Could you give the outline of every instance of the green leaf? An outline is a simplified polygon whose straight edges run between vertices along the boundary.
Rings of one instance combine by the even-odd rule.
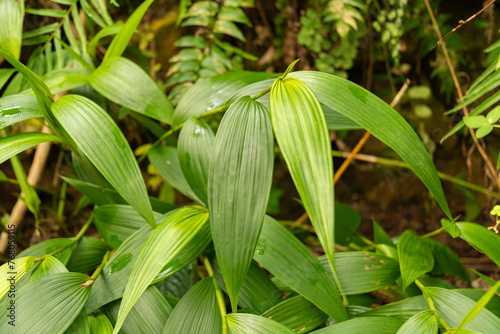
[[[462,222],[464,223],[456,223],[462,233],[462,238],[489,257],[489,258],[499,266],[500,266],[500,254],[498,251],[498,245],[500,245],[500,236],[480,225],[473,223]]]
[[[105,61],[94,71],[90,74],[89,79],[90,85],[98,92],[105,97],[114,102],[127,108],[168,124],[172,123],[173,108],[171,104],[163,93],[159,89],[146,72],[134,62],[122,57],[114,57]]]
[[[322,266],[320,261],[312,254],[310,250],[287,230],[271,217],[266,216],[254,256],[255,260],[274,275],[298,293],[305,297],[338,322],[347,320],[347,314],[342,304],[341,298],[336,287],[325,268]]]
[[[86,314],[84,307],[80,312],[76,319],[75,319],[71,325],[65,332],[65,334],[91,334],[88,319],[87,312]]]
[[[179,162],[183,173],[194,194],[201,200],[203,204],[207,205],[207,190],[209,166],[212,148],[214,140],[214,134],[210,127],[205,123],[192,117],[186,122],[179,135],[178,148]]]
[[[200,81],[194,85],[184,94],[175,110],[173,118],[173,125],[178,126],[186,121],[192,116],[197,117],[210,110],[214,109],[223,105],[229,97],[240,89],[252,83],[275,77],[277,74],[262,72],[236,71],[233,71],[214,76]],[[268,87],[272,82],[271,83],[264,88]]]
[[[323,324],[327,320],[328,316],[313,304],[303,297],[301,296],[296,296],[285,300],[263,313],[261,316],[273,320],[282,324],[289,328],[294,332],[301,333],[305,333],[314,329]]]
[[[455,291],[436,287],[426,287],[423,292],[427,298],[431,298],[440,317],[452,328],[458,327],[464,317],[468,315],[470,310],[473,309],[476,303],[472,300]],[[480,312],[464,327],[467,329],[478,331],[482,333],[495,333],[500,327],[500,319],[488,310],[486,309],[481,309]]]
[[[243,42],[246,42],[246,39],[243,34],[237,26],[232,22],[223,20],[219,18],[215,23],[214,28],[213,28],[215,33],[222,33],[235,38]]]
[[[14,124],[18,122],[34,118],[45,117],[41,111],[37,101],[35,97],[19,94],[0,98],[0,129],[1,129]]]
[[[484,294],[476,304],[462,320],[458,327],[458,328],[462,328],[479,314],[479,313],[489,302],[495,295],[497,291],[500,286],[500,281],[499,281],[493,286],[492,286],[490,290]]]
[[[458,255],[445,245],[441,243],[431,239],[426,239],[426,242],[432,247],[432,251],[434,256],[434,267],[431,274],[437,276],[442,275],[446,273],[453,275],[462,279],[470,283],[470,278],[466,268],[460,259]]]
[[[0,48],[5,50],[16,59],[20,58],[23,27],[23,18],[24,2],[13,0],[2,0],[0,3]]]
[[[72,245],[74,244],[73,240],[68,238],[55,238],[53,239],[49,239],[38,243],[24,250],[16,256],[17,258],[26,257],[26,256],[41,257],[45,255],[60,249],[65,248],[65,250],[55,255],[54,256],[65,265],[68,261],[71,255],[73,249]]]
[[[493,130],[493,126],[491,125],[486,125],[479,127],[476,132],[477,139],[478,138],[482,138],[489,134]]]
[[[489,125],[489,123],[486,118],[485,116],[481,115],[477,116],[465,116],[463,119],[465,124],[469,127],[475,129],[479,128],[485,125]]]
[[[500,106],[497,106],[491,110],[487,115],[486,117],[489,124],[493,124],[499,121],[500,119]]]
[[[148,199],[147,191],[139,167],[131,149],[125,137],[111,117],[94,102],[82,96],[67,95],[62,97],[53,104],[52,110],[58,121],[67,132],[71,140],[86,156],[128,203],[154,228],[155,226],[151,205]]]
[[[447,232],[454,238],[458,237],[461,233],[455,222],[451,220],[443,218],[442,220],[441,218],[441,224],[442,226],[445,230]]]
[[[63,263],[61,263],[58,259],[48,254],[44,256],[44,260],[39,263],[34,269],[29,278],[29,282],[36,280],[42,277],[58,273],[68,272],[68,270]]]
[[[121,30],[124,24],[122,23],[115,23],[100,30],[90,41],[88,47],[88,51],[89,55],[95,58],[97,48],[101,39],[104,37],[115,35]]]
[[[271,117],[276,138],[293,180],[314,228],[331,266],[335,279],[334,255],[335,235],[334,212],[333,165],[331,153],[331,145],[325,119],[319,102],[311,90],[302,81],[292,78],[276,79],[271,89],[270,102]]]
[[[28,272],[32,268],[34,264],[34,256],[24,256],[9,261],[0,266],[0,300],[7,295],[9,299],[14,296],[10,295],[13,293],[15,296],[15,291],[8,293],[11,289],[11,285],[16,285]],[[10,246],[9,249],[10,252]]]
[[[110,321],[106,315],[98,311],[88,315],[88,320],[90,331],[90,333],[94,333],[111,334],[113,331],[113,327]]]
[[[293,334],[294,332],[289,328],[273,320],[264,317],[251,314],[239,313],[234,313],[226,315],[228,330],[229,334],[248,334],[246,333],[271,334],[279,333],[282,334]]]
[[[214,277],[208,277],[199,282],[190,289],[182,298],[174,309],[167,322],[163,331],[164,334],[177,333],[222,333],[222,321],[216,295],[216,283]]]
[[[292,72],[289,76],[299,79],[309,86],[321,103],[347,117],[367,130],[375,137],[385,143],[395,151],[409,166],[428,188],[448,217],[452,219],[437,172],[427,151],[417,135],[401,115],[372,93],[349,81],[327,73],[304,71]]]
[[[251,262],[262,225],[270,193],[274,160],[272,127],[268,112],[261,104],[252,100],[248,97],[242,97],[229,108],[222,120],[214,142],[208,177],[208,204],[214,246],[234,312],[236,310],[239,291]]]
[[[396,334],[434,334],[438,333],[439,326],[438,325],[438,321],[435,316],[434,311],[430,310],[426,310],[416,314],[407,321],[401,327]]]
[[[406,321],[416,314],[429,309],[429,306],[424,297],[421,294],[420,296],[407,298],[402,300],[390,303],[374,309],[364,313],[359,314],[360,317],[389,317],[398,319],[404,321]]]
[[[66,11],[67,10],[60,10],[43,8],[39,9],[31,8],[27,8],[26,10],[25,8],[25,13],[31,14],[34,15],[45,16],[50,17],[61,18],[65,17]]]
[[[48,89],[50,90],[52,94],[56,94],[64,92],[78,88],[84,86],[88,84],[88,73],[82,70],[66,69],[62,69],[60,70],[55,70],[43,77],[44,82]],[[35,94],[31,88],[21,92],[21,94],[28,94],[32,95]]]
[[[150,6],[154,0],[146,0],[132,13],[118,33],[113,40],[111,44],[105,54],[103,61],[105,61],[114,57],[118,57],[122,55],[126,48],[135,31],[146,11]]]
[[[165,265],[171,261],[189,242],[202,228],[208,220],[208,214],[204,208],[194,206],[180,209],[168,217],[155,229],[146,242],[133,268],[124,293],[114,332],[117,334],[127,315],[130,311],[135,303]]]
[[[245,13],[242,9],[238,7],[226,6],[222,6],[221,10],[218,16],[220,20],[228,21],[245,24],[249,26],[252,26],[251,22],[248,19]]]
[[[377,244],[384,244],[389,246],[396,247],[394,243],[387,233],[383,230],[379,224],[373,219],[372,221],[373,225],[374,237],[374,242]]]
[[[5,333],[10,333],[12,328],[8,321],[14,321],[16,332],[23,333],[62,333],[70,326],[74,319],[78,316],[86,301],[90,293],[90,289],[81,287],[89,278],[88,276],[78,273],[65,272],[43,277],[19,287],[15,297],[15,319],[10,318],[8,307],[2,307],[1,315],[4,320],[9,319],[0,323],[0,332]]]
[[[0,69],[0,89],[3,89],[5,85],[16,71],[15,69]]]
[[[355,233],[361,222],[361,217],[358,212],[347,205],[339,203],[335,203],[335,243],[346,246],[351,242],[351,238]]]
[[[395,282],[400,276],[399,266],[397,261],[387,256],[380,254],[364,252],[345,252],[345,253],[335,253],[335,265],[339,275],[339,279],[345,294],[352,295],[365,293],[381,289],[386,286]],[[331,272],[326,257],[322,256],[319,259],[328,272]]]
[[[312,332],[314,334],[363,334],[368,332],[371,334],[395,334],[402,324],[400,320],[390,317],[365,317],[363,318],[359,318],[353,319]]]
[[[104,254],[109,250],[109,246],[101,240],[94,237],[84,237],[80,239],[74,248],[71,256],[67,264],[68,271],[86,273],[96,268],[102,261]]]
[[[177,148],[168,146],[159,146],[148,151],[148,158],[155,168],[166,181],[186,196],[199,203],[203,203],[195,194],[191,188],[182,171],[179,160]]]
[[[434,258],[432,254],[432,248],[413,231],[411,230],[406,230],[400,237],[397,245],[399,262],[400,266],[402,281],[402,288],[404,290],[417,279],[424,274],[432,270],[434,263]]]
[[[150,334],[157,333],[161,334],[164,326],[172,311],[171,307],[156,287],[151,286],[146,289],[132,309],[126,319],[119,333],[127,334],[140,333],[146,333]],[[103,307],[103,312],[106,314],[113,324],[116,322],[117,317],[121,300],[117,300]]]
[[[28,133],[22,133],[14,135],[9,136],[5,138],[0,139],[0,164],[4,162],[12,157],[25,150],[32,147],[45,142],[63,142],[60,138],[53,135],[39,132],[32,132]]]

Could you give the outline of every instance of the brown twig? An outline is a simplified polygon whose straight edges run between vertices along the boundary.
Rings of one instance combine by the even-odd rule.
[[[336,184],[345,171],[356,155],[361,149],[365,144],[370,137],[372,135],[367,131],[359,141],[346,159],[335,173],[334,178],[334,184]],[[407,79],[392,101],[390,105],[391,107],[395,107],[400,101],[402,97],[408,88],[411,80]],[[306,211],[305,213],[296,220],[296,224],[300,224],[307,219],[308,215]]]
[[[431,49],[432,50],[443,43],[443,41],[453,33],[469,22],[475,18],[483,12],[488,8],[495,3],[496,0],[493,0],[489,3],[479,11],[464,21],[462,20],[459,21],[459,25],[458,25],[449,32],[443,36],[439,38],[439,39],[436,43]]]
[[[473,129],[469,129],[474,142],[477,148],[484,160],[488,168],[491,175],[492,180],[496,183],[500,190],[500,179],[498,178],[496,170],[482,146],[479,142]],[[445,43],[440,43],[444,56],[455,86],[459,100],[463,100],[463,95],[454,69]],[[424,0],[428,11],[435,31],[440,41],[443,38],[431,7],[429,1],[430,0]],[[469,112],[467,106],[464,105],[463,110],[465,116],[468,116]]]

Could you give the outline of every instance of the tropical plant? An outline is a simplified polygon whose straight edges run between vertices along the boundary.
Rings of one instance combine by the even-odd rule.
[[[442,232],[464,239],[500,266],[499,235],[476,223],[455,221],[447,203],[439,176],[426,149],[410,125],[393,108],[367,90],[343,78],[319,71],[293,71],[294,62],[281,74],[240,71],[224,73],[195,83],[181,98],[175,108],[146,72],[123,54],[151,1],[144,1],[123,25],[105,27],[92,39],[115,35],[101,61],[81,49],[84,43],[63,45],[68,61],[62,67],[85,68],[76,79],[50,81],[54,69],[47,69],[45,79],[19,61],[22,6],[13,0],[0,0],[0,6],[17,15],[16,29],[8,29],[0,19],[0,55],[14,68],[1,71],[6,76],[19,75],[29,88],[11,86],[0,99],[0,164],[10,159],[15,166],[18,153],[44,142],[56,142],[72,160],[72,174],[63,176],[64,182],[85,195],[79,206],[94,205],[81,213],[88,218],[75,237],[50,239],[31,246],[18,254],[9,246],[9,261],[0,267],[0,333],[308,333],[422,333],[496,333],[500,325],[500,298],[495,294],[500,284],[486,277],[492,287],[488,291],[454,288],[438,277],[446,273],[470,283],[470,277],[459,257],[449,248],[430,237]],[[335,201],[332,155],[329,130],[364,129],[389,146],[422,181],[444,213],[441,229],[420,236],[410,229],[393,239],[374,221],[374,241],[357,232],[361,216],[353,209]],[[282,223],[266,214],[277,156],[283,158],[325,255],[317,257]],[[139,161],[115,120],[106,99],[131,111],[157,135]],[[146,157],[160,175],[193,202],[180,208],[159,198],[149,197],[139,164]],[[51,133],[33,132],[14,133],[16,123],[37,118],[44,121]],[[372,309],[374,292],[400,299]],[[15,226],[6,225],[10,243],[15,244]],[[96,227],[100,237],[84,236],[92,224]],[[25,200],[37,193],[31,188],[23,188]],[[103,1],[90,1],[97,11]],[[18,183],[29,185],[22,174]],[[64,202],[63,190],[56,198]],[[497,207],[491,212],[498,217]]]

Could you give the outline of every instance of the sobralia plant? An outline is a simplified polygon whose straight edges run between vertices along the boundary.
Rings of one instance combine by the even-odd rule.
[[[20,61],[9,43],[2,42],[0,54],[21,75],[31,88],[0,98],[0,164],[17,156],[21,151],[44,142],[55,142],[72,156],[74,175],[62,179],[85,196],[84,204],[94,203],[87,221],[75,237],[46,240],[15,254],[15,237],[9,238],[9,261],[0,267],[0,333],[207,333],[212,334],[277,333],[496,333],[500,327],[498,289],[500,283],[484,277],[492,287],[487,292],[473,289],[456,289],[438,277],[446,273],[470,282],[469,274],[455,252],[430,237],[442,232],[462,238],[500,265],[496,227],[490,230],[478,224],[453,220],[438,174],[427,151],[409,124],[392,108],[370,92],[349,81],[327,73],[311,71],[292,72],[293,64],[283,74],[231,72],[198,82],[185,93],[175,109],[142,68],[122,55],[150,1],[144,2],[120,28],[99,64],[68,50],[74,62],[89,65],[79,80],[56,84],[43,80]],[[334,200],[334,175],[329,130],[364,129],[389,146],[424,183],[445,215],[440,229],[422,236],[409,229],[393,240],[375,221],[373,241],[356,232],[361,218],[355,210]],[[103,97],[142,116],[169,126],[150,146],[145,157],[170,184],[194,202],[181,208],[148,195],[138,162],[126,138],[106,108],[90,98],[71,90],[88,85]],[[266,215],[276,154],[283,157],[325,255],[317,257],[282,223]],[[9,131],[15,123],[36,118],[43,119],[52,134],[37,132],[15,133]],[[374,293],[394,298],[381,307],[373,308]],[[205,121],[214,114],[223,116],[216,131]],[[90,225],[95,224],[100,238],[84,236]],[[54,100],[54,88],[71,92]],[[178,140],[166,146],[165,142],[178,132]],[[14,227],[5,226],[12,237]],[[491,212],[498,217],[498,207]]]

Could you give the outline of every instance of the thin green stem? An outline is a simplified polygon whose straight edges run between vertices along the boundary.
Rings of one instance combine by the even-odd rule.
[[[101,263],[96,269],[92,275],[89,280],[81,285],[81,288],[85,288],[93,284],[102,271],[103,267],[105,266],[109,259],[109,256],[111,251],[109,249],[104,255]]]
[[[441,233],[445,231],[444,227],[442,227],[438,229],[434,231],[433,231],[421,236],[421,238],[429,238],[436,235]]]
[[[426,294],[425,287],[419,280],[415,280],[415,283],[419,288],[421,290],[427,301],[431,310],[434,311],[434,314],[437,319],[443,326],[447,331],[451,331],[451,327],[440,317],[434,304],[432,299]]]
[[[77,235],[73,238],[73,242],[75,243],[80,239],[82,238],[85,233],[92,222],[93,220],[93,215],[91,215],[88,220],[84,225]]]
[[[228,333],[226,317],[227,313],[226,310],[226,306],[221,292],[217,283],[215,279],[213,270],[211,265],[209,261],[205,256],[203,259],[207,271],[210,277],[212,278],[215,289],[217,299],[222,319],[223,330],[223,334],[227,334]]]

